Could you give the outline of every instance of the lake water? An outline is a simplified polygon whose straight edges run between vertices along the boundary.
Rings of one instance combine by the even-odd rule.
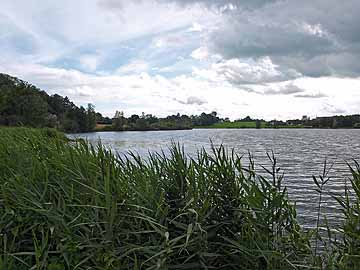
[[[120,153],[125,153],[130,150],[135,151],[144,157],[151,151],[166,150],[173,140],[183,145],[187,154],[193,155],[202,147],[210,149],[212,141],[215,146],[222,144],[229,148],[234,148],[237,153],[247,155],[249,150],[254,157],[256,164],[271,167],[266,154],[269,150],[274,152],[278,161],[278,165],[286,173],[283,182],[288,188],[290,200],[296,201],[298,212],[299,221],[307,227],[312,227],[316,224],[318,195],[314,190],[315,187],[311,175],[318,175],[322,173],[325,158],[333,166],[330,172],[331,178],[325,189],[337,194],[343,194],[345,182],[350,175],[346,162],[355,159],[360,160],[360,130],[292,129],[193,129],[195,130],[175,131],[120,132],[112,132],[90,133],[71,135],[80,138],[86,138],[92,143],[97,143],[100,139],[103,144]],[[323,210],[332,224],[341,221],[337,203],[327,194],[324,198]]]

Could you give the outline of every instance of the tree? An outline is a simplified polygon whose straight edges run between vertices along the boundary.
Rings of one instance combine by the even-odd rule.
[[[46,118],[48,113],[48,105],[40,96],[36,95],[30,95],[28,96],[22,96],[17,99],[16,107],[17,123],[28,126],[38,127],[47,126]]]
[[[221,120],[217,117],[217,113],[216,112],[212,112],[211,114],[202,113],[200,116],[196,116],[192,118],[193,124],[193,125],[200,126],[205,126],[212,125],[220,121]]]
[[[117,117],[119,118],[114,118],[113,121],[113,125],[115,129],[120,131],[124,130],[124,127],[127,123],[127,119],[124,117]]]
[[[63,97],[57,94],[50,96],[45,92],[28,83],[5,74],[0,74],[0,124],[5,125],[21,125],[37,127],[46,127],[44,126],[55,127],[66,132],[81,132],[94,130],[96,123],[95,107],[91,104],[88,105],[87,109],[77,107],[74,103],[70,101],[68,97]]]
[[[147,119],[141,118],[140,118],[136,121],[135,128],[138,130],[147,130],[148,128],[148,124],[146,120]]]
[[[87,109],[87,131],[93,131],[96,125],[96,119],[95,106],[93,104],[89,103]]]

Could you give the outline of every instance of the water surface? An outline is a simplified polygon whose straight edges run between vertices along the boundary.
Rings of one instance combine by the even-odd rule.
[[[125,153],[130,150],[138,152],[141,156],[146,156],[150,152],[164,150],[173,142],[178,142],[184,146],[187,154],[194,155],[202,147],[210,150],[211,142],[216,146],[223,144],[229,148],[234,148],[237,153],[246,155],[250,151],[258,165],[271,166],[267,158],[266,152],[273,151],[277,157],[278,163],[285,173],[284,185],[288,187],[290,199],[296,202],[300,222],[309,227],[314,227],[317,214],[316,209],[318,196],[314,190],[312,175],[318,175],[322,173],[325,158],[333,166],[330,172],[331,179],[327,185],[326,190],[336,194],[343,194],[345,182],[350,175],[346,163],[355,159],[360,160],[360,130],[348,129],[326,129],[214,129],[193,129],[195,130],[173,131],[121,132],[84,133],[70,136],[88,139],[91,143],[97,143],[100,139],[103,144],[120,153]],[[338,205],[330,196],[325,196],[324,211],[332,224],[340,221]]]

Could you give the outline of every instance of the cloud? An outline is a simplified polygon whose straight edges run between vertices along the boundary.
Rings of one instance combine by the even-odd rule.
[[[76,1],[64,0],[55,5],[51,3],[38,0],[32,0],[24,2],[19,0],[2,0],[0,6],[0,26],[2,30],[0,36],[0,48],[7,52],[6,56],[13,53],[20,61],[28,61],[32,63],[65,63],[64,58],[71,59],[77,58],[81,55],[93,55],[97,50],[106,54],[110,54],[122,47],[124,43],[141,38],[153,36],[181,29],[187,29],[196,20],[201,20],[209,13],[199,8],[194,7],[190,10],[181,8],[175,4],[161,3],[154,0],[142,1],[90,1],[82,0]]]
[[[315,94],[302,94],[296,95],[293,97],[302,98],[320,98],[329,97],[326,94],[319,92]]]
[[[210,79],[218,78],[220,77],[234,85],[241,86],[248,84],[261,84],[265,83],[285,81],[296,78],[302,75],[293,70],[281,70],[279,66],[274,64],[269,57],[264,57],[255,61],[251,58],[247,59],[241,59],[235,58],[227,60],[222,59],[216,63],[212,64],[211,68],[207,70],[194,69],[194,74]]]
[[[248,9],[260,7],[267,4],[278,1],[276,0],[157,0],[157,2],[162,3],[176,3],[181,6],[184,6],[198,4],[202,4],[208,7],[213,8],[218,8],[223,11],[229,9],[231,10],[237,8]],[[102,6],[111,9],[123,9],[127,1],[125,0],[99,0],[100,6]],[[137,3],[144,2],[146,0],[131,0]]]
[[[0,4],[0,71],[20,77],[52,93],[68,95],[79,104],[94,102],[98,110],[111,116],[115,110],[123,110],[127,113],[140,113],[144,111],[161,116],[179,112],[189,114],[215,110],[225,117],[240,118],[252,112],[252,116],[266,119],[300,117],[304,113],[313,116],[335,112],[358,113],[360,100],[360,31],[359,0],[349,0],[341,3],[337,0],[306,0],[300,1],[278,0],[122,0],[73,1],[65,0],[54,3],[40,0],[2,0]]]
[[[83,55],[85,56],[81,56],[79,59],[81,66],[84,70],[92,72],[96,71],[97,68],[99,63],[99,56],[95,55]]]
[[[346,110],[340,107],[336,106],[332,104],[326,104],[323,106],[323,110],[328,113],[333,114],[341,114],[346,113]]]
[[[191,105],[202,105],[207,103],[207,101],[205,99],[194,96],[189,96],[191,97],[188,97],[186,101],[180,101],[182,100],[174,99],[174,100],[182,104]]]
[[[338,0],[331,0],[277,1],[271,1],[261,0],[257,1],[235,0],[220,1],[204,0],[183,0],[174,2],[190,5],[203,4],[209,8],[214,7],[220,8],[231,4],[234,8],[229,8],[220,15],[222,19],[212,31],[207,39],[209,52],[222,55],[226,59],[244,59],[253,58],[255,62],[264,57],[269,57],[274,64],[278,66],[280,70],[294,70],[301,75],[314,77],[329,76],[341,76],[356,77],[360,72],[360,64],[357,60],[360,56],[360,33],[358,27],[360,23],[360,18],[357,14],[360,7],[360,2],[356,0],[350,0],[343,4],[339,4]]]
[[[114,74],[110,75],[90,74],[75,70],[52,68],[36,64],[14,64],[0,65],[0,72],[6,72],[30,82],[45,90],[50,94],[58,93],[62,95],[66,95],[77,104],[85,106],[89,102],[95,103],[97,110],[108,116],[112,116],[115,110],[123,110],[126,115],[139,114],[144,111],[159,116],[179,113],[184,114],[198,114],[202,112],[209,112],[216,110],[221,117],[229,117],[233,119],[242,118],[250,114],[251,116],[270,120],[275,118],[279,119],[298,118],[305,113],[310,116],[325,115],[336,113],[343,113],[352,114],[358,112],[358,105],[360,101],[360,79],[342,79],[328,78],[324,79],[302,78],[293,81],[280,83],[275,82],[264,85],[251,85],[252,92],[227,83],[205,80],[190,76],[182,75],[172,78],[168,78],[158,75],[150,75],[145,73],[126,75]],[[327,103],[323,102],[321,98],[298,98],[293,95],[312,93],[312,88],[327,89]],[[345,90],[338,91],[340,86],[346,86]]]
[[[196,22],[194,22],[191,27],[191,28],[188,29],[189,32],[202,32],[204,29],[204,27],[200,24]]]
[[[190,96],[189,98],[188,96],[187,103],[187,104],[191,104],[189,105],[193,104],[202,105],[206,103],[207,103],[207,101],[201,98],[194,96]]]
[[[288,85],[280,86],[279,85],[278,89],[275,89],[271,88],[267,89],[262,93],[265,95],[289,95],[293,94],[300,93],[304,92],[305,90],[300,88],[297,86],[293,84],[286,84]]]
[[[198,60],[204,60],[208,58],[209,57],[209,53],[206,47],[201,47],[195,50],[191,53],[191,57]]]
[[[287,72],[287,76],[283,71],[279,70],[279,66],[275,65],[269,57],[265,57],[255,61],[250,59],[246,62],[244,62],[239,59],[231,59],[214,65],[215,69],[216,69],[218,74],[224,75],[230,83],[239,84],[265,83],[267,82],[287,80],[287,79],[298,76],[296,73],[290,74],[292,72]]]
[[[357,76],[360,70],[360,63],[354,59],[359,58],[360,35],[356,25],[360,24],[360,20],[356,13],[360,6],[360,1],[350,0],[344,5],[339,5],[338,1],[332,1],[315,0],[313,1],[279,1],[251,11],[235,11],[227,15],[217,31],[213,31],[211,49],[229,59],[236,57],[249,57],[256,58],[268,56],[277,65],[285,69],[293,69],[302,74],[314,77],[329,75],[340,76]],[[346,19],[343,14],[347,14]]]
[[[232,10],[237,8],[246,9],[250,9],[257,8],[270,3],[276,2],[276,0],[159,0],[157,1],[175,2],[181,5],[202,4],[206,5],[208,7],[212,7],[219,8],[224,11],[228,9]]]

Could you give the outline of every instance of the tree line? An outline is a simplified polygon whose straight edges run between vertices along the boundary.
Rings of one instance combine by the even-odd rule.
[[[199,115],[190,115],[192,116],[176,114],[168,116],[163,118],[159,118],[151,114],[147,114],[143,113],[140,115],[134,114],[129,117],[125,117],[122,113],[117,111],[112,119],[106,118],[98,119],[98,123],[104,125],[99,129],[104,130],[126,131],[137,130],[141,131],[152,130],[175,130],[190,129],[196,126],[207,126],[212,125],[223,120],[218,117],[216,112],[208,113],[203,113]]]
[[[45,92],[26,82],[11,76],[4,74],[0,74],[0,125],[11,126],[47,127],[56,128],[65,132],[86,132],[94,130],[96,123],[96,113],[93,105],[89,104],[86,108],[77,106],[67,98],[56,94],[50,96]]]
[[[273,126],[299,126],[307,128],[334,128],[332,129],[341,128],[360,128],[360,114],[355,114],[353,115],[339,115],[323,117],[318,117],[311,119],[307,117],[303,117],[303,119],[298,119],[283,121],[277,121],[275,120],[269,122]]]
[[[221,120],[215,111],[209,114],[203,113],[198,116],[190,116],[177,114],[168,116],[163,118],[159,118],[151,114],[133,115],[127,118],[121,113],[117,112],[113,118],[103,117],[101,113],[95,111],[94,105],[88,104],[87,108],[77,106],[67,97],[63,97],[57,94],[51,95],[29,83],[9,75],[0,73],[0,126],[15,126],[44,127],[55,128],[68,133],[73,132],[87,132],[94,131],[96,126],[100,126],[102,130],[113,130],[117,131],[132,130],[165,130],[190,129],[194,126],[200,126],[211,125]]]
[[[67,97],[63,97],[57,94],[51,95],[28,83],[17,78],[4,74],[0,74],[0,126],[15,126],[48,127],[54,128],[68,133],[87,132],[96,130],[111,131],[126,131],[137,130],[141,131],[150,130],[169,130],[190,129],[194,127],[210,127],[215,124],[220,123],[232,123],[228,118],[220,118],[215,111],[210,113],[202,113],[199,115],[184,115],[176,114],[161,118],[155,116],[151,114],[142,113],[141,115],[134,114],[126,118],[122,112],[117,111],[113,118],[103,117],[101,113],[95,111],[94,105],[90,104],[85,108],[82,106],[78,107]],[[301,119],[282,121],[274,120],[266,122],[264,119],[253,119],[249,116],[242,119],[235,120],[234,122],[256,122],[256,127],[260,128],[262,122],[264,127],[297,127],[320,128],[360,128],[360,115],[320,117],[312,119],[305,116]]]

